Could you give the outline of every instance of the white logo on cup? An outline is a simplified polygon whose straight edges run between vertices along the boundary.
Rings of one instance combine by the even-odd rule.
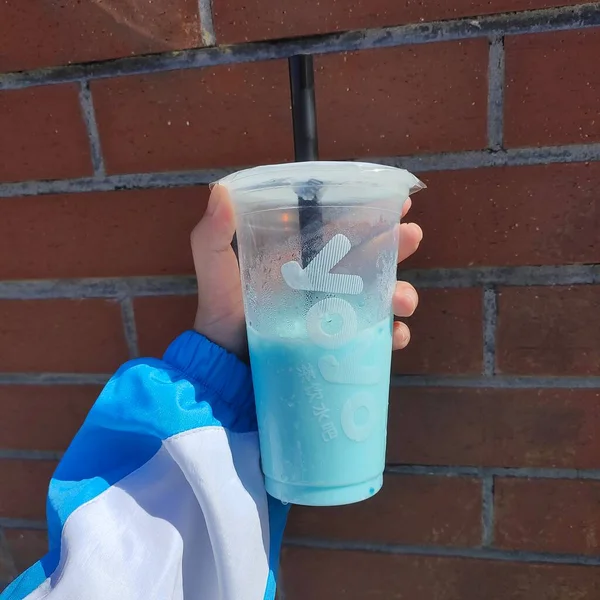
[[[346,236],[339,234],[333,237],[304,269],[295,260],[282,265],[281,272],[284,280],[289,287],[295,290],[354,295],[360,294],[363,290],[364,284],[362,278],[356,275],[330,273],[332,269],[347,255],[351,248],[351,243]],[[307,313],[307,331],[312,341],[325,350],[333,350],[341,348],[355,338],[358,331],[358,320],[355,310],[349,302],[340,298],[326,298],[314,304]],[[339,360],[331,354],[324,354],[318,361],[318,368],[324,379],[330,383],[368,385],[378,383],[382,371],[376,367],[366,367],[360,364],[362,352],[358,349]],[[348,438],[357,442],[365,441],[371,433],[375,422],[374,416],[375,408],[372,395],[364,391],[356,394],[346,401],[342,409],[341,421],[342,429]],[[324,330],[324,319],[337,317],[337,326],[331,331]],[[323,403],[319,408],[319,416],[329,414],[329,410]]]
[[[324,348],[329,349],[334,349],[342,347],[350,341],[356,336],[358,329],[357,316],[353,307],[346,301],[340,298],[327,298],[320,301],[311,307],[307,314],[307,330],[310,337],[315,343]],[[323,321],[326,317],[331,315],[338,316],[341,322],[334,333],[325,332],[323,328]]]
[[[290,288],[303,291],[317,291],[326,293],[347,294],[355,295],[361,293],[363,289],[363,281],[360,276],[344,274],[333,274],[329,272],[347,255],[351,248],[351,244],[348,238],[341,233],[332,238],[304,269],[295,261],[291,261],[282,265],[281,272],[284,280]]]
[[[343,407],[341,418],[342,428],[345,434],[351,439],[358,442],[362,442],[368,438],[372,431],[375,421],[372,415],[374,406],[372,395],[364,392],[359,392],[346,401]]]
[[[318,367],[320,372],[324,379],[330,383],[369,385],[373,385],[379,382],[382,372],[381,368],[373,366],[366,366],[362,364],[361,358],[353,354],[343,357],[340,361],[334,355],[326,355],[320,358],[318,362]]]

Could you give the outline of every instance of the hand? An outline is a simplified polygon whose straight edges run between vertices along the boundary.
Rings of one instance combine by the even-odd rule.
[[[235,231],[234,210],[226,189],[216,185],[212,191],[206,213],[191,233],[191,243],[198,285],[198,308],[194,325],[194,329],[218,345],[242,358],[246,356],[247,346],[241,285],[237,260],[231,244]],[[395,316],[406,317],[412,315],[418,305],[418,296],[414,287],[406,282],[397,282],[393,298],[393,308]],[[401,223],[398,262],[404,260],[415,252],[423,236],[421,228],[413,223]],[[393,345],[394,350],[405,348],[410,339],[410,332],[406,323],[394,322]],[[411,199],[404,204],[403,218],[411,207]]]
[[[410,317],[416,309],[418,304],[418,295],[416,289],[408,282],[401,281],[397,282],[392,301],[393,311],[397,317]],[[423,233],[419,225],[415,223],[401,223],[400,228],[399,242],[398,263],[402,262],[416,251],[423,237]],[[404,322],[394,322],[393,337],[393,349],[397,350],[405,348],[408,344],[410,340],[410,329]],[[410,197],[405,203],[403,207],[402,218],[406,215],[412,205]]]

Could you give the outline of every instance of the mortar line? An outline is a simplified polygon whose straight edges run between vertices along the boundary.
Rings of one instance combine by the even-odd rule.
[[[420,376],[396,376],[392,377],[391,388],[413,388],[417,387],[446,388],[514,389],[600,389],[600,376],[577,377],[567,376],[546,377],[528,376],[500,376],[490,377],[438,376],[434,375]],[[110,378],[111,374],[79,373],[0,373],[0,385],[81,385],[105,385]]]
[[[10,518],[0,517],[0,528],[6,529],[22,529],[45,530],[47,529],[47,525],[45,521],[41,520],[35,520],[15,518]]]
[[[198,4],[199,10],[201,33],[202,41],[205,46],[215,46],[216,42],[216,37],[214,25],[213,14],[212,0],[199,0]]]
[[[133,302],[131,296],[126,296],[120,300],[122,321],[123,325],[125,339],[127,344],[130,359],[138,358],[140,354],[139,350],[137,328]]]
[[[553,163],[594,162],[600,159],[600,144],[584,144],[549,147],[522,148],[494,150],[470,151],[451,153],[429,154],[395,157],[364,157],[358,160],[369,162],[375,162],[404,168],[419,173],[443,170],[462,170],[495,167],[544,165]]]
[[[140,189],[159,189],[179,187],[190,187],[209,184],[232,172],[234,169],[203,169],[195,171],[185,172],[139,173],[120,175],[113,175],[97,178],[93,177],[64,180],[42,181],[34,181],[0,184],[0,196],[5,198],[54,194],[121,191]]]
[[[583,480],[596,481],[600,480],[600,469],[577,469],[559,468],[509,467],[497,468],[484,469],[484,473],[489,473],[490,476],[509,478],[541,479],[574,480]]]
[[[89,81],[85,80],[80,82],[79,97],[81,108],[89,142],[91,159],[94,173],[94,177],[104,177],[106,172],[103,157],[98,129]]]
[[[490,39],[488,74],[488,145],[490,149],[497,150],[501,149],[503,145],[504,115],[505,64],[504,36],[495,36]]]
[[[139,277],[123,278],[44,280],[30,280],[0,281],[0,300],[55,299],[117,298],[173,295],[178,296],[194,295],[196,291],[196,285],[195,278],[191,276],[171,276]]]
[[[524,148],[493,151],[488,150],[392,157],[350,157],[350,160],[379,163],[404,168],[417,173],[426,173],[431,171],[466,170],[495,167],[514,166],[529,166],[562,163],[600,162],[600,143],[533,148]],[[207,185],[236,170],[255,165],[246,165],[238,167],[226,167],[219,169],[202,169],[180,172],[137,173],[50,181],[30,181],[14,183],[0,183],[0,198],[17,198],[35,195],[120,191],[140,189],[158,189]]]
[[[483,478],[484,474],[484,470],[482,467],[464,466],[414,465],[407,465],[403,464],[399,465],[389,464],[385,466],[385,474],[388,475],[434,476],[453,477]]]
[[[485,376],[494,376],[496,372],[496,337],[498,312],[497,301],[497,294],[493,285],[485,285],[483,292],[483,368]]]
[[[391,388],[425,387],[500,389],[572,389],[600,389],[600,376],[513,376],[507,375],[490,377],[478,376],[410,375],[406,376],[394,375],[391,379]]]
[[[455,477],[464,477],[475,478],[484,480],[490,478],[535,479],[600,481],[600,469],[582,469],[560,468],[528,467],[480,467],[455,465],[451,466],[429,465],[387,465],[385,470],[386,474]]]
[[[491,267],[447,268],[402,270],[402,277],[420,288],[434,289],[441,288],[464,288],[486,286],[523,286],[530,287],[551,285],[556,286],[591,285],[600,284],[600,264],[583,265],[535,266]]]
[[[482,512],[481,516],[482,528],[482,547],[487,548],[491,547],[493,545],[494,537],[494,476],[487,474],[482,478]]]
[[[456,19],[326,34],[300,38],[246,43],[230,46],[201,48],[171,53],[133,57],[20,72],[7,73],[0,77],[0,89],[13,89],[43,84],[54,84],[91,79],[177,70],[236,63],[281,59],[300,53],[318,54],[370,49],[498,36],[506,34],[515,35],[588,28],[600,25],[600,2],[588,4]]]
[[[151,296],[183,296],[196,294],[196,284],[194,276],[162,276],[149,276],[34,280],[0,280],[0,300],[67,299],[142,297]],[[600,284],[600,264],[598,265],[583,265],[503,267],[480,267],[449,269],[417,269],[402,271],[402,277],[421,289],[431,289],[442,288],[448,289],[489,287],[498,286],[564,286]],[[490,311],[491,326],[493,324],[493,305]]]
[[[462,558],[530,563],[558,564],[592,566],[600,566],[600,556],[592,556],[572,554],[542,553],[481,548],[469,548],[388,544],[381,544],[357,541],[342,542],[338,541],[309,538],[287,538],[283,543],[288,546],[341,551],[355,551],[398,555],[423,556],[446,558]]]
[[[63,457],[63,452],[55,451],[22,450],[4,449],[0,448],[0,459],[15,460],[35,460],[58,461]]]
[[[91,385],[97,386],[106,384],[112,375],[108,374],[90,374],[48,373],[0,373],[0,385],[38,385],[42,386],[51,385],[76,385],[80,386]]]

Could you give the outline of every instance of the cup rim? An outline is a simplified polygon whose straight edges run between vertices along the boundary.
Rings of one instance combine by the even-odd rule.
[[[211,185],[222,185],[235,194],[287,187],[300,188],[309,185],[324,186],[373,185],[398,189],[407,189],[412,194],[427,187],[417,177],[405,170],[397,167],[375,163],[347,161],[308,161],[303,162],[266,165],[245,169],[229,174]]]

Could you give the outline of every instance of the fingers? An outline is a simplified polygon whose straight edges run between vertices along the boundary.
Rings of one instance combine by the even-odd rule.
[[[397,350],[404,349],[408,344],[410,340],[410,331],[408,327],[405,323],[395,321],[393,325],[393,350]]]
[[[409,196],[406,201],[405,201],[403,205],[402,210],[401,218],[404,218],[412,206],[412,200]]]
[[[399,236],[399,245],[398,262],[401,262],[413,254],[417,249],[423,237],[423,233],[420,227],[415,223],[403,223],[400,225]],[[403,205],[401,218],[403,219],[412,207],[412,199],[409,197]]]
[[[392,301],[394,315],[401,317],[411,317],[418,305],[418,295],[416,290],[409,282],[397,282]],[[423,237],[423,233],[420,227],[415,223],[403,223],[400,225],[399,236],[398,263],[402,262],[416,251]],[[400,350],[406,348],[410,341],[410,330],[406,323],[395,321],[393,325],[393,350]],[[410,198],[404,204],[402,212],[402,219],[407,214],[413,204]]]
[[[397,282],[392,300],[392,305],[394,314],[399,317],[410,317],[416,310],[418,303],[418,294],[414,287],[409,282]]]
[[[423,238],[423,232],[419,225],[415,223],[401,223],[399,229],[398,261],[401,262],[413,254],[417,249]]]

